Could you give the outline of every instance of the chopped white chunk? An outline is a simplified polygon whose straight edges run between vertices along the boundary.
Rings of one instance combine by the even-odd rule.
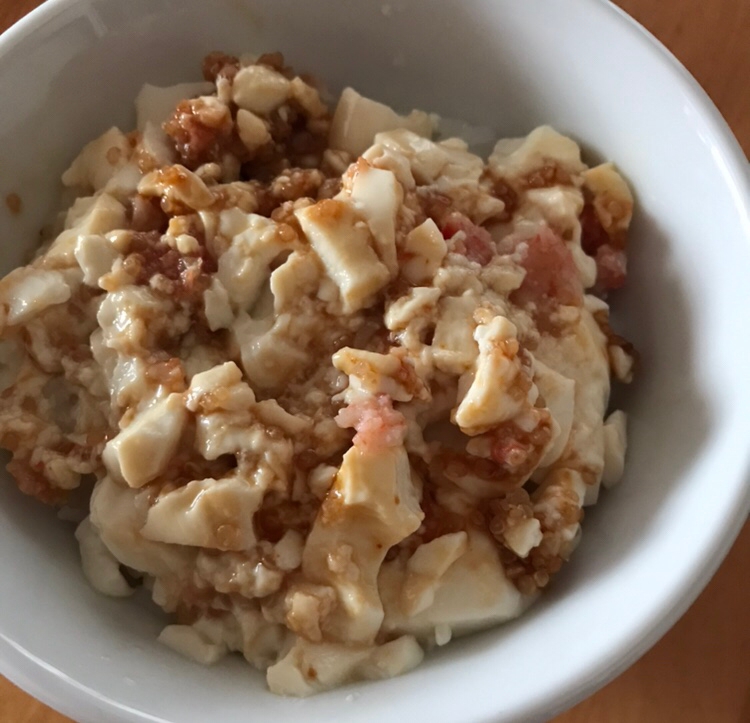
[[[264,65],[253,65],[240,69],[233,81],[233,100],[242,109],[261,115],[267,115],[280,106],[289,96],[291,92],[290,81],[278,72]]]
[[[145,485],[164,471],[177,450],[181,435],[187,420],[187,414],[181,394],[171,394],[141,413],[124,429],[106,445],[103,455],[104,461],[111,474],[123,479],[129,486],[136,488]]]
[[[347,151],[354,157],[361,155],[373,142],[377,133],[394,129],[403,128],[425,136],[430,136],[433,131],[433,123],[429,115],[420,111],[413,111],[407,116],[400,116],[388,106],[364,97],[348,86],[342,93],[333,118],[329,140],[331,147]]]

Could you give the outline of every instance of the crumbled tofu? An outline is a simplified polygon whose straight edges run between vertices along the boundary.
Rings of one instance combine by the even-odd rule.
[[[383,630],[392,635],[412,635],[426,642],[434,639],[434,631],[437,625],[448,625],[454,636],[489,627],[518,616],[531,601],[530,597],[525,597],[506,576],[503,566],[499,565],[496,544],[482,531],[474,530],[468,533],[466,550],[443,573],[434,592],[434,601],[421,612],[409,615],[402,609],[402,590],[409,573],[405,565],[396,561],[386,563],[381,571],[380,588],[385,611]]]
[[[101,193],[93,197],[83,197],[76,200],[66,216],[65,228],[54,241],[45,256],[49,261],[62,265],[73,266],[76,262],[74,255],[79,236],[84,235],[100,235],[126,227],[126,213],[124,205],[114,197],[106,193]]]
[[[414,395],[414,390],[407,387],[402,378],[404,368],[402,360],[395,356],[361,350],[353,349],[347,347],[336,352],[332,358],[333,365],[351,379],[349,389],[354,392],[364,391],[371,395],[386,394],[396,401],[410,401]]]
[[[292,309],[301,296],[312,294],[319,286],[322,268],[317,257],[313,252],[305,252],[293,251],[284,262],[273,271],[270,278],[270,288],[274,298],[274,309],[277,314]]]
[[[535,518],[527,518],[520,523],[513,526],[504,532],[504,539],[509,548],[521,558],[526,558],[531,550],[539,545],[542,541],[543,537],[539,520]]]
[[[256,543],[252,522],[253,516],[261,504],[265,488],[237,475],[216,479],[193,480],[184,486],[159,497],[149,511],[141,534],[148,539],[166,543],[222,550],[250,550]]]
[[[390,449],[381,453],[367,454],[353,446],[346,454],[333,486],[323,503],[322,511],[309,535],[303,558],[303,571],[309,579],[332,586],[338,592],[339,604],[326,623],[340,641],[372,643],[383,620],[383,610],[377,587],[378,572],[388,549],[418,529],[423,517],[410,471],[408,457],[403,447]],[[339,555],[345,555],[352,565],[330,566],[330,559],[337,550]],[[333,513],[325,514],[329,506]]]
[[[360,680],[387,678],[403,674],[414,668],[422,661],[423,651],[414,638],[406,636],[376,647],[364,646],[357,647],[340,644],[310,643],[300,638],[286,656],[268,669],[267,678],[269,687],[273,693],[302,697]]]
[[[286,101],[292,91],[290,81],[274,70],[264,65],[252,65],[239,70],[233,81],[233,99],[239,108],[261,115],[268,115]]]
[[[207,95],[214,91],[215,87],[213,83],[207,82],[200,82],[196,83],[182,83],[165,87],[160,87],[148,84],[144,84],[135,101],[137,120],[137,129],[143,133],[148,124],[158,127],[167,120],[178,104],[183,100]]]
[[[301,533],[291,529],[286,531],[282,537],[274,546],[274,562],[281,570],[288,571],[297,569],[302,564],[302,556],[304,545],[304,538]]]
[[[427,219],[407,235],[404,245],[406,260],[403,265],[402,270],[404,277],[414,284],[424,283],[432,278],[442,262],[447,252],[447,245],[435,222],[431,219]]]
[[[594,196],[594,208],[604,229],[612,235],[622,234],[626,232],[631,222],[634,202],[632,194],[626,182],[617,171],[612,163],[607,163],[585,171],[582,175],[586,187]]]
[[[137,191],[138,186],[144,174],[138,164],[132,160],[119,168],[112,176],[103,188],[104,193],[108,194],[121,202],[127,202]]]
[[[244,214],[237,209],[222,212],[219,230],[230,242],[229,248],[219,257],[217,277],[223,285],[236,309],[247,311],[258,298],[264,283],[271,277],[271,264],[281,255],[292,250],[292,240],[283,236],[277,224],[269,219],[256,214]]]
[[[397,114],[388,106],[364,97],[351,88],[344,88],[333,118],[329,140],[331,147],[346,151],[355,157],[361,155],[373,142],[377,133],[402,128],[424,136],[431,136],[433,129],[432,119],[425,113],[416,110],[406,117]]]
[[[181,394],[171,394],[164,399],[154,404],[139,415],[113,439],[106,446],[103,455],[103,459],[111,474],[122,479],[130,486],[136,488],[141,487],[149,482],[166,469],[177,450],[181,435],[187,421],[187,414]]]
[[[88,190],[97,191],[105,187],[120,168],[128,162],[131,152],[131,147],[125,135],[118,128],[111,128],[97,139],[88,144],[64,174],[62,179],[65,186],[84,188]]]
[[[212,642],[193,627],[188,625],[168,625],[163,629],[158,638],[160,642],[194,661],[204,665],[211,665],[222,659],[228,651],[225,645]]]
[[[601,483],[607,488],[611,488],[620,481],[624,470],[625,454],[627,443],[627,420],[626,415],[622,410],[617,410],[608,417],[603,427],[604,443],[604,469]]]
[[[309,115],[312,118],[316,119],[326,115],[327,111],[326,105],[322,102],[319,92],[313,87],[306,83],[300,77],[296,77],[291,80],[290,87],[291,95]]]
[[[580,149],[576,142],[562,135],[548,126],[541,126],[524,138],[499,140],[489,158],[488,164],[493,171],[503,178],[520,178],[550,163],[558,165],[568,173],[580,173],[587,170],[580,157]]]
[[[149,197],[153,196],[162,198],[171,204],[179,204],[193,210],[201,210],[213,204],[214,198],[207,186],[197,175],[181,165],[177,165],[151,172],[142,179],[138,186],[138,192],[142,195]]]
[[[613,373],[616,379],[624,383],[630,383],[633,379],[635,363],[633,357],[629,354],[620,345],[610,345],[608,349],[610,364]]]
[[[234,362],[229,361],[211,368],[194,376],[188,390],[186,406],[192,411],[197,411],[209,404],[212,410],[217,403],[221,409],[239,409],[255,402],[255,395],[249,387],[240,387],[242,380],[242,372]]]
[[[516,329],[512,323],[503,317],[496,316],[488,324],[478,325],[474,337],[478,344],[479,350],[474,378],[468,391],[455,412],[455,423],[467,434],[476,434],[515,416],[519,407],[517,395],[513,393],[513,386],[521,372],[520,363],[517,357]]]
[[[441,647],[449,643],[452,638],[452,630],[448,625],[442,624],[435,627],[435,644]]]
[[[90,517],[86,517],[77,527],[75,535],[78,541],[83,571],[88,581],[98,592],[113,597],[126,597],[131,595],[135,590],[128,585],[120,570],[120,563],[102,542],[96,529],[91,522]]]
[[[567,377],[555,371],[537,359],[535,362],[534,381],[549,410],[557,428],[557,434],[540,463],[540,467],[547,467],[555,462],[561,456],[568,442],[573,424],[575,408],[575,380]]]
[[[403,190],[391,171],[374,168],[362,160],[357,165],[357,169],[354,175],[349,196],[358,213],[367,221],[375,243],[375,249],[381,262],[386,266],[391,274],[395,275],[398,268],[396,253],[396,226],[397,216],[403,200]]]
[[[596,282],[597,276],[596,260],[584,253],[579,243],[570,242],[568,246],[574,262],[579,274],[583,287],[587,289],[593,287]]]
[[[289,339],[284,332],[285,323],[277,323],[270,326],[265,320],[257,320],[247,316],[239,315],[232,327],[232,332],[236,343],[240,350],[242,367],[254,387],[264,390],[273,390],[282,389],[298,370],[304,368],[309,356],[296,345],[293,339]]]
[[[478,305],[477,299],[469,294],[458,297],[449,297],[441,299],[438,308],[438,319],[435,329],[432,345],[432,352],[436,366],[446,373],[461,374],[471,369],[478,354],[478,347],[473,335],[474,328],[473,315]]]
[[[312,493],[318,498],[322,500],[326,495],[333,484],[339,469],[331,465],[319,465],[310,472],[308,480],[308,485]]]
[[[230,327],[234,319],[234,314],[231,304],[229,295],[226,289],[218,278],[213,278],[211,285],[204,293],[204,310],[209,328],[212,332]]]
[[[353,313],[371,304],[376,293],[388,282],[390,275],[388,269],[378,258],[372,246],[372,234],[364,221],[360,220],[351,206],[343,201],[329,200],[296,211],[295,215],[311,245],[320,258],[328,274],[339,289],[345,313]]]
[[[90,501],[91,521],[105,546],[121,564],[144,575],[160,578],[186,574],[195,561],[195,550],[188,548],[183,548],[150,541],[144,538],[141,533],[148,507],[149,488],[141,490],[134,489],[115,481],[110,476],[105,476],[97,482]]]
[[[15,272],[5,279],[3,285],[0,289],[0,296],[7,309],[6,324],[13,326],[26,323],[49,307],[67,302],[71,295],[71,289],[65,278],[64,274],[58,271],[47,271],[39,269],[23,269]]]
[[[436,306],[441,294],[440,290],[433,287],[415,287],[409,290],[408,294],[402,297],[388,307],[385,318],[386,328],[393,331],[399,331],[407,328],[412,321],[429,320],[435,315]]]
[[[120,255],[114,246],[103,235],[83,235],[79,236],[74,253],[76,259],[83,272],[83,280],[85,284],[96,287],[101,277],[110,272],[115,261]]]
[[[454,562],[460,558],[468,549],[468,536],[464,531],[441,536],[420,546],[409,559],[407,563],[407,574],[401,594],[401,605],[405,614],[412,616],[424,611],[434,603],[435,593],[442,577]]]
[[[174,164],[174,149],[170,147],[169,141],[167,135],[161,128],[161,124],[147,121],[141,135],[140,141],[137,147],[138,154],[142,159],[145,167],[149,170]]]
[[[254,152],[266,144],[271,140],[271,136],[267,126],[263,119],[252,112],[242,108],[238,110],[236,119],[237,127],[240,138],[248,151]]]

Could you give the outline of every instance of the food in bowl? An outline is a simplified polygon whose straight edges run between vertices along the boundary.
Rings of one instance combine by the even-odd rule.
[[[84,571],[97,591],[123,597],[143,585],[157,604],[175,617],[159,639],[207,665],[235,650],[267,673],[269,688],[279,694],[306,695],[355,680],[395,676],[419,664],[425,648],[520,615],[570,556],[580,537],[582,510],[623,473],[626,415],[608,411],[611,379],[630,382],[634,363],[632,347],[610,329],[607,294],[626,282],[625,246],[634,199],[611,163],[588,169],[575,142],[544,126],[522,139],[499,140],[486,163],[457,138],[432,140],[439,119],[417,110],[406,116],[346,88],[332,115],[313,80],[293,74],[278,53],[240,59],[216,53],[204,61],[205,83],[143,89],[136,102],[139,127],[128,135],[114,127],[85,147],[62,178],[77,195],[59,230],[30,263],[0,281],[4,375],[0,400],[0,443],[14,455],[8,467],[23,492],[84,517],[76,530]]]

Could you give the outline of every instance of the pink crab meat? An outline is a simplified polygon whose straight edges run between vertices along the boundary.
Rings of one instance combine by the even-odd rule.
[[[465,235],[456,248],[470,260],[484,266],[490,262],[496,253],[495,246],[491,234],[484,228],[474,223],[468,218],[462,214],[454,212],[447,219],[440,230],[446,240],[452,238],[461,231]]]
[[[614,290],[624,286],[627,274],[627,258],[624,246],[625,238],[611,238],[602,225],[594,208],[591,204],[586,204],[580,218],[582,231],[581,242],[584,252],[595,258],[597,266],[597,287],[604,291]]]
[[[627,258],[624,251],[616,249],[609,245],[604,245],[599,248],[596,253],[597,275],[597,284],[605,290],[615,290],[623,287],[626,281],[627,273]]]
[[[402,445],[406,431],[406,421],[403,415],[393,408],[391,397],[385,394],[379,394],[353,403],[341,409],[336,417],[336,423],[343,428],[353,428],[357,431],[352,443],[365,452],[378,452],[390,447]]]
[[[514,302],[522,304],[534,302],[540,311],[549,312],[559,305],[567,305],[576,306],[581,304],[583,299],[583,289],[572,254],[561,238],[550,229],[544,228],[539,234],[525,241],[525,248],[521,253],[521,264],[527,272],[521,287],[514,293]]]

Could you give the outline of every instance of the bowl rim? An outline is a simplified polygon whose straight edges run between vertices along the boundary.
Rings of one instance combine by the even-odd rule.
[[[735,499],[731,516],[713,530],[710,541],[679,583],[655,605],[620,647],[612,648],[580,667],[561,684],[528,704],[521,714],[524,720],[540,720],[556,715],[580,702],[622,673],[644,654],[682,617],[711,579],[734,543],[750,512],[750,455],[748,453],[744,470],[738,471],[739,484],[732,491]],[[705,90],[669,49],[641,24],[611,0],[578,0],[591,6],[590,12],[608,13],[619,22],[623,31],[631,34],[656,62],[668,69],[674,80],[691,98],[708,124],[720,172],[724,177],[750,244],[750,166],[743,150],[726,121]],[[68,716],[83,716],[96,721],[106,712],[108,719],[132,723],[174,723],[119,702],[75,680],[59,669],[45,662],[0,631],[0,674],[41,702]],[[83,0],[46,0],[0,34],[0,59],[31,35]],[[472,719],[490,722],[490,717]],[[93,6],[101,0],[88,0]]]

